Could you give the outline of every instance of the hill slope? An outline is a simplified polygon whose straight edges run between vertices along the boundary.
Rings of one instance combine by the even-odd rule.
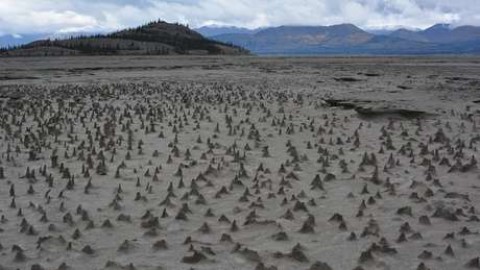
[[[147,54],[156,55],[185,54],[245,54],[249,52],[237,46],[230,45],[217,41],[204,38],[202,35],[180,24],[172,24],[161,21],[157,21],[135,28],[123,30],[109,34],[103,35],[83,36],[66,39],[50,40],[41,40],[37,41],[11,49],[1,51],[1,55],[16,56],[69,55],[114,55],[118,54],[122,55],[126,54],[143,55]]]

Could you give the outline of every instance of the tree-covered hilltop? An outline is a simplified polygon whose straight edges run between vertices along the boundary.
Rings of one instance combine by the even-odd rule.
[[[127,29],[107,34],[101,34],[86,36],[78,36],[65,39],[49,39],[36,41],[25,45],[0,49],[0,54],[6,56],[47,56],[70,55],[162,55],[189,54],[208,54],[212,55],[229,54],[248,54],[248,51],[240,47],[218,41],[208,39],[186,26],[176,23],[172,24],[159,20],[134,28]]]

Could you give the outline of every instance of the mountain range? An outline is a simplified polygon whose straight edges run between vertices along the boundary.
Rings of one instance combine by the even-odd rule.
[[[107,34],[90,34],[80,33],[69,38],[57,35],[52,38],[45,38],[45,35],[29,35],[21,37],[11,35],[0,37],[0,43],[6,43],[17,47],[0,49],[0,55],[16,56],[63,55],[99,55],[132,54],[136,55],[169,54],[246,54],[251,53],[259,55],[404,55],[461,54],[480,54],[480,27],[467,25],[455,27],[447,24],[437,24],[424,30],[411,30],[403,28],[390,31],[366,31],[352,24],[343,24],[328,26],[286,26],[252,29],[233,27],[207,26],[196,29],[191,29],[180,24],[174,24],[161,21],[156,21],[134,28],[127,29]]]
[[[187,54],[245,54],[249,52],[240,47],[214,40],[206,38],[200,34],[184,25],[168,23],[163,21],[156,21],[134,28],[127,29],[107,34],[84,35],[67,38],[43,39],[38,40],[19,46],[0,49],[0,55],[7,56],[51,56],[74,55],[162,55]]]
[[[377,34],[363,30],[352,24],[342,24],[329,26],[286,26],[249,30],[235,28],[205,27],[196,30],[211,39],[243,47],[255,54],[264,55],[301,55],[334,54],[403,55],[428,54],[480,54],[480,27],[472,26],[465,26],[453,27],[447,24],[438,24],[423,30],[410,30],[402,28],[394,31]]]

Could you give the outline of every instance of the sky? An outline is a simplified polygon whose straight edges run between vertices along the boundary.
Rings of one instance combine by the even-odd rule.
[[[0,36],[8,34],[20,36],[28,34],[47,33],[96,32],[107,32],[140,25],[149,21],[160,19],[170,22],[186,23],[192,28],[214,24],[252,28],[285,25],[330,25],[344,23],[352,23],[365,29],[390,29],[402,26],[409,28],[426,28],[437,23],[449,23],[455,25],[480,25],[480,0],[0,0]]]

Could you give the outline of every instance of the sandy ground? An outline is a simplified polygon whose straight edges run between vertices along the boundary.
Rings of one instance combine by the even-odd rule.
[[[480,139],[480,58],[266,58],[244,57],[79,57],[75,58],[0,58],[0,151],[0,269],[309,269],[313,270],[346,269],[480,269],[480,230],[478,214],[480,202],[480,172],[477,164]]]

